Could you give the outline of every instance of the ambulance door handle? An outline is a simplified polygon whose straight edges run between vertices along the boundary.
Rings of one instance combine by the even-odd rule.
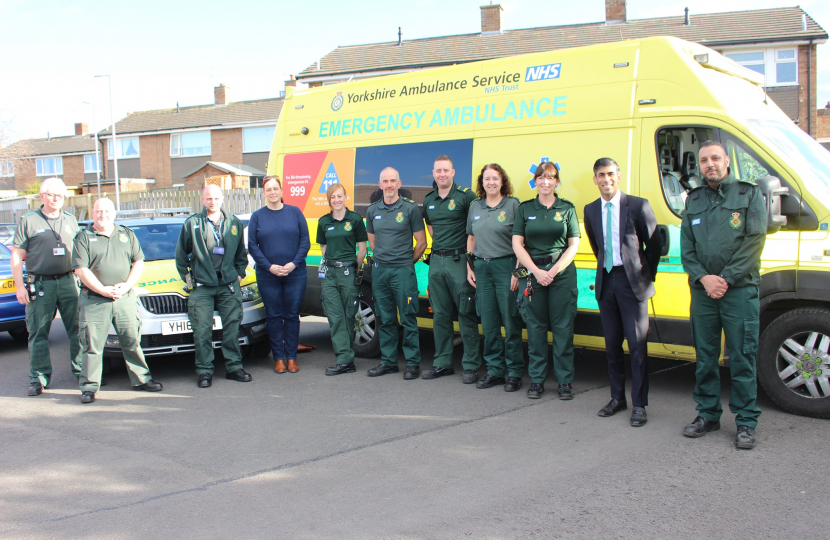
[[[657,233],[660,235],[662,246],[660,257],[664,257],[668,255],[670,250],[670,237],[669,233],[668,226],[664,225],[657,225]]]

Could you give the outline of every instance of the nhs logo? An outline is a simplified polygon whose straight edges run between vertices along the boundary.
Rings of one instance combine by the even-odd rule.
[[[542,80],[555,79],[559,78],[561,69],[561,63],[552,64],[530,67],[527,68],[525,79],[526,82],[538,81]]]

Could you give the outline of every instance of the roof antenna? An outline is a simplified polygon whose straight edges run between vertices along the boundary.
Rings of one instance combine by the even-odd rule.
[[[402,38],[401,27],[399,27],[398,30],[398,41],[397,46],[402,46]]]

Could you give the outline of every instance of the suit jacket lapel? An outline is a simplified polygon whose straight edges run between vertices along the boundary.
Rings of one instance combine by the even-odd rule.
[[[624,245],[625,232],[627,221],[629,208],[626,194],[621,191],[620,205],[619,228],[619,242],[621,253]]]
[[[603,200],[601,197],[593,204],[591,209],[592,217],[591,221],[592,225],[592,231],[591,233],[595,239],[597,246],[597,257],[601,269],[604,265],[604,237],[602,225],[602,210]]]

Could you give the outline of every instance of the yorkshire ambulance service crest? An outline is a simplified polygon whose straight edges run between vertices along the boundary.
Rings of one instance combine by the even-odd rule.
[[[731,214],[733,215],[729,221],[729,225],[734,229],[738,229],[741,226],[742,222],[740,218],[741,218],[741,216],[739,212],[735,212]]]
[[[399,212],[397,215],[396,220],[398,223],[402,223],[404,218],[402,212]]]
[[[119,237],[120,242],[125,243],[129,242],[128,241],[128,239],[126,235],[122,234],[120,234]]]
[[[344,227],[345,232],[346,231],[350,231],[352,230],[352,226],[351,222],[347,222]]]
[[[562,222],[563,220],[563,216],[562,218],[561,212],[557,211],[555,215],[554,220],[558,222]]]
[[[237,235],[238,231],[238,229],[236,225],[232,225],[231,228],[231,234],[235,236]]]
[[[338,111],[342,106],[344,102],[343,98],[342,93],[341,91],[338,91],[331,103],[331,107],[333,111]]]
[[[505,211],[501,211],[497,219],[500,223],[504,223],[506,220]]]
[[[453,210],[456,208],[456,202],[453,200],[455,199],[451,199],[448,205],[448,209],[452,211]]]

